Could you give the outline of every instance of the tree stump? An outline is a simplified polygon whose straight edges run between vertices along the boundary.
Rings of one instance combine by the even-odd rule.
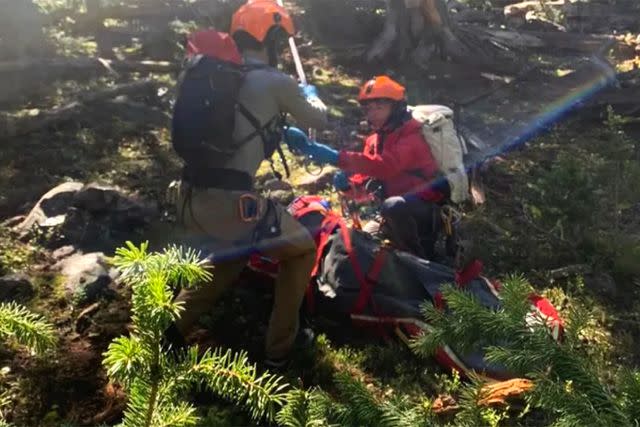
[[[515,70],[519,68],[515,62],[513,50],[503,42],[496,39],[480,28],[466,28],[459,26],[452,20],[444,0],[386,0],[386,20],[382,31],[367,52],[366,59],[370,62],[390,57],[402,61],[410,57],[417,65],[427,68],[430,59],[438,53],[443,59],[448,58],[456,62],[488,69]]]

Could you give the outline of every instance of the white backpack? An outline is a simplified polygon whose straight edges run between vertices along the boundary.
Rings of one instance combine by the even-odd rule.
[[[451,199],[455,204],[468,200],[469,196],[469,182],[463,161],[463,157],[467,150],[465,142],[457,133],[453,119],[454,113],[450,108],[440,105],[418,105],[409,108],[414,118],[422,124],[422,133],[431,150],[440,170],[445,176],[451,189]]]

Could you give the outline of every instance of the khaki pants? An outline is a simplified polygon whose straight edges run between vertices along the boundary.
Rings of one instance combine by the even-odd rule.
[[[253,247],[262,253],[280,262],[280,272],[275,284],[274,301],[266,337],[266,356],[270,358],[284,357],[291,349],[299,328],[299,311],[315,260],[315,243],[308,231],[280,206],[276,206],[276,213],[280,220],[281,236],[251,244],[251,239],[258,223],[240,221],[238,200],[243,193],[209,189],[193,189],[189,198],[187,190],[182,189],[177,199],[178,219],[182,221],[188,234],[209,238],[215,253],[222,255],[219,261],[217,255],[212,271],[213,279],[194,290],[182,290],[177,299],[186,305],[177,326],[184,335],[203,313],[211,310],[217,299],[236,279],[247,263],[249,250]],[[259,198],[259,217],[263,217],[266,211],[267,199]]]

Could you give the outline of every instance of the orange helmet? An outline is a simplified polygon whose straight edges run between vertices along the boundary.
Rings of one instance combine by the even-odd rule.
[[[405,99],[405,88],[401,85],[387,76],[378,76],[366,82],[362,87],[358,99],[361,103],[369,100],[378,99],[390,99],[396,101],[401,101]]]
[[[257,40],[262,43],[270,30],[274,27],[281,27],[289,36],[293,36],[295,31],[291,17],[285,9],[272,0],[250,0],[235,12],[232,18],[230,33],[233,34],[238,31],[245,31]]]

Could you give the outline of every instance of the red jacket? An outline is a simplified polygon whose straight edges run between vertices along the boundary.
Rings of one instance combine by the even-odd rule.
[[[339,152],[338,167],[348,173],[365,175],[382,181],[385,189],[385,197],[399,196],[411,193],[418,194],[427,199],[438,199],[437,195],[423,194],[428,180],[434,177],[438,171],[438,166],[421,132],[421,124],[414,119],[410,119],[397,129],[385,135],[383,139],[383,144],[380,144],[381,137],[379,133],[372,134],[366,139],[362,153],[346,151]],[[362,177],[354,176],[352,182],[362,181]]]

